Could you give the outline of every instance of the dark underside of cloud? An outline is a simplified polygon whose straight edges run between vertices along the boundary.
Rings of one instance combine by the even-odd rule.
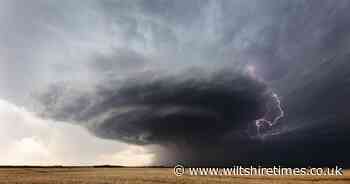
[[[113,138],[139,144],[179,144],[183,143],[194,144],[200,144],[204,138],[211,138],[215,142],[228,132],[244,125],[252,122],[260,116],[267,98],[267,89],[265,85],[246,76],[228,73],[221,73],[207,79],[195,77],[191,77],[184,79],[180,76],[147,81],[139,80],[135,83],[131,82],[127,84],[119,89],[112,89],[103,91],[103,97],[105,100],[93,107],[92,111],[87,111],[88,114],[96,116],[95,111],[110,112],[110,116],[106,118],[95,127],[96,134],[105,138]]]
[[[184,72],[171,76],[155,76],[126,80],[119,84],[112,82],[107,85],[98,86],[93,94],[80,93],[68,89],[67,84],[58,84],[50,88],[47,92],[40,95],[38,99],[44,107],[43,116],[59,120],[75,122],[86,127],[99,137],[124,141],[129,143],[145,145],[150,144],[158,144],[177,153],[177,147],[196,152],[198,148],[211,150],[212,145],[225,142],[226,136],[236,132],[247,138],[252,134],[256,134],[254,126],[254,121],[262,116],[267,110],[265,106],[269,100],[270,92],[266,84],[242,72],[230,72],[220,71],[208,74],[198,70],[192,70],[188,72]],[[246,131],[251,128],[252,132]]]
[[[344,116],[328,118],[329,114],[319,115],[322,110],[322,103],[327,103],[331,97],[324,97],[323,101],[313,102],[317,105],[305,104],[303,110],[298,110],[303,107],[297,104],[299,99],[287,98],[294,99],[288,104],[282,104],[288,114],[276,125],[262,130],[262,135],[258,135],[254,120],[259,119],[267,110],[265,105],[271,102],[271,91],[265,83],[241,72],[230,72],[220,71],[209,74],[199,70],[191,70],[170,76],[153,75],[146,77],[129,79],[122,82],[108,82],[96,88],[93,93],[86,93],[74,91],[65,84],[58,84],[39,96],[39,100],[45,107],[43,116],[59,120],[74,122],[86,127],[98,137],[122,141],[133,144],[146,145],[160,145],[162,149],[158,150],[157,164],[172,164],[179,162],[188,165],[212,165],[219,166],[237,164],[271,165],[276,164],[288,166],[322,166],[338,164],[342,166],[348,166],[347,157],[349,152],[345,145],[349,140],[347,133],[348,128],[345,121],[341,121]],[[325,83],[326,86],[334,83]],[[333,125],[328,123],[334,121]]]

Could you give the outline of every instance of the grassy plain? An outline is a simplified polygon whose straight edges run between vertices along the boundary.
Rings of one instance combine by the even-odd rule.
[[[87,167],[65,168],[20,168],[22,167],[15,168],[0,168],[0,184],[139,184],[144,183],[148,184],[155,183],[165,183],[198,184],[215,183],[219,184],[223,183],[238,184],[306,184],[310,183],[315,184],[350,184],[350,171],[346,171],[343,176],[312,177],[292,176],[286,176],[282,177],[278,176],[263,177],[255,176],[244,177],[234,176],[191,176],[187,175],[181,176],[175,176],[172,169],[166,168],[92,168]]]

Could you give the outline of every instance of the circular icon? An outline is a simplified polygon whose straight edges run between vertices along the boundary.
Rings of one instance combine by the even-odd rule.
[[[174,174],[177,176],[182,176],[185,172],[185,168],[181,165],[176,165],[174,168]]]

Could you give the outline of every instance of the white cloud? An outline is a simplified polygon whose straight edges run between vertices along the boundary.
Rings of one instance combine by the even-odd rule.
[[[58,122],[42,119],[27,111],[23,108],[14,105],[4,100],[0,99],[0,143],[1,147],[0,156],[0,165],[54,165],[58,164],[67,165],[111,164],[120,165],[149,165],[154,157],[153,153],[146,148],[98,138],[88,132],[82,127],[62,122]]]

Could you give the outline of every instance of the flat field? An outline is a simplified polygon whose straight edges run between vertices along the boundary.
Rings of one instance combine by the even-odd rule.
[[[84,168],[80,167],[76,168],[19,168],[0,168],[0,184],[80,184],[119,184],[164,183],[179,183],[183,184],[216,183],[247,184],[304,184],[308,183],[317,184],[326,184],[330,183],[341,184],[350,184],[350,170],[346,171],[343,176],[327,176],[322,177],[308,176],[283,176],[285,177],[277,176],[262,177],[258,176],[241,177],[237,176],[189,176],[191,175],[175,176],[173,173],[173,169],[167,168]]]

